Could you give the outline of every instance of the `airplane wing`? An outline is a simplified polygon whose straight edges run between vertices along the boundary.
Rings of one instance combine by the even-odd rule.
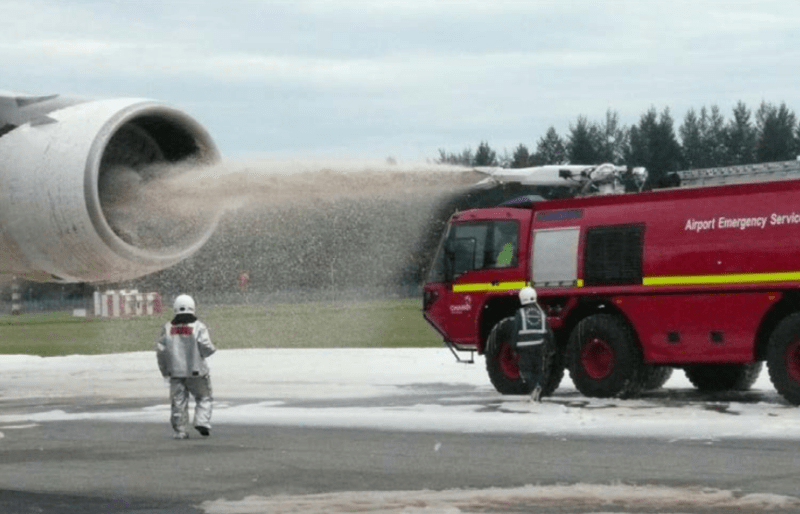
[[[5,91],[0,91],[0,135],[26,123],[37,125],[54,122],[52,118],[48,117],[47,113],[82,102],[83,100],[67,98],[56,94],[41,96],[22,95]]]

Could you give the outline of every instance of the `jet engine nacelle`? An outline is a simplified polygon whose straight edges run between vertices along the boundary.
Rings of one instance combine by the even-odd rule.
[[[58,96],[32,97],[0,92],[0,276],[14,275],[31,280],[57,282],[91,282],[127,280],[169,267],[188,257],[206,241],[215,228],[216,217],[208,218],[178,245],[152,242],[166,239],[150,238],[148,244],[127,236],[107,217],[110,208],[101,191],[101,182],[114,183],[118,174],[142,174],[136,180],[127,182],[129,188],[154,179],[172,164],[185,161],[212,163],[219,159],[218,151],[207,131],[196,121],[179,110],[151,100],[135,99],[116,99],[89,101]]]

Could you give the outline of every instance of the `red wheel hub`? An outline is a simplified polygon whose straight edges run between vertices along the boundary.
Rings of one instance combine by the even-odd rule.
[[[790,377],[797,382],[800,382],[800,338],[789,345],[786,350],[785,357],[785,367]]]
[[[580,355],[581,365],[589,377],[596,380],[602,379],[609,375],[613,369],[614,365],[614,353],[610,344],[603,339],[595,337],[585,342],[582,347]]]
[[[505,376],[510,379],[515,380],[520,377],[518,361],[518,357],[515,351],[512,349],[510,344],[505,343],[501,345],[498,357],[500,368]]]

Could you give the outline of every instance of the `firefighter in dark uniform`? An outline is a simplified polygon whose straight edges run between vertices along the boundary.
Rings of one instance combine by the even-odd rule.
[[[518,355],[520,374],[524,382],[532,386],[531,401],[540,402],[544,376],[544,366],[546,354],[547,324],[546,316],[536,302],[537,296],[535,291],[532,287],[526,286],[519,291],[519,298],[521,306],[515,314],[514,346]]]

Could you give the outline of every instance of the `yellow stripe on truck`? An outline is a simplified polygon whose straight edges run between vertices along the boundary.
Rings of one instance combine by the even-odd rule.
[[[675,286],[708,285],[742,284],[755,283],[788,282],[800,282],[800,270],[791,272],[757,273],[683,276],[664,276],[644,277],[641,282],[645,286]],[[465,283],[453,285],[453,291],[457,293],[472,293],[506,291],[518,290],[529,284],[524,281],[512,281],[508,282],[500,282],[496,284],[490,282],[480,283]],[[577,287],[584,287],[583,279],[579,279],[576,284]]]
[[[500,282],[496,284],[488,282],[484,283],[473,283],[453,284],[453,292],[460,293],[494,292],[499,291],[507,291],[518,290],[528,285],[526,281],[516,281],[512,282]]]
[[[796,271],[792,272],[760,273],[731,274],[711,275],[681,276],[669,276],[643,277],[643,285],[648,286],[665,286],[698,285],[735,284],[755,283],[778,282],[787,282],[800,281],[800,272]]]

